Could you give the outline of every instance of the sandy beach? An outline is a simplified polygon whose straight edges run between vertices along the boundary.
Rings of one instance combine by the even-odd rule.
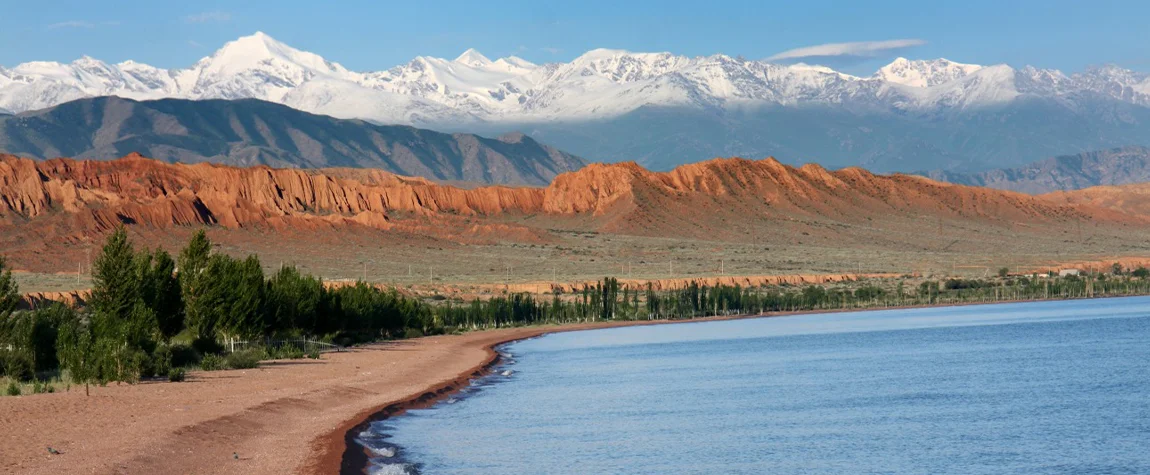
[[[496,356],[490,348],[502,342],[537,336],[545,333],[651,322],[621,322],[574,325],[512,328],[382,343],[324,355],[322,359],[266,362],[259,369],[191,373],[184,383],[157,382],[92,388],[91,397],[85,397],[83,387],[72,387],[70,392],[0,398],[0,470],[4,473],[38,474],[73,473],[189,473],[237,474],[338,473],[345,448],[344,434],[366,418],[392,404],[405,402],[481,369]],[[49,454],[47,446],[62,452],[58,455]]]

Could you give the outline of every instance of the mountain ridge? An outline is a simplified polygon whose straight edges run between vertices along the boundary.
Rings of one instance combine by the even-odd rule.
[[[335,166],[377,168],[404,175],[416,175],[434,179],[488,183],[546,185],[556,174],[583,166],[582,159],[542,144],[519,132],[491,139],[470,134],[448,134],[404,126],[385,126],[306,113],[279,104],[252,99],[191,101],[173,98],[142,102],[113,97],[75,100],[49,109],[0,118],[0,151],[44,159],[62,156],[108,159],[136,152],[174,162],[212,162],[239,165],[265,164],[286,167],[318,168]]]
[[[0,72],[0,107],[19,112],[47,107],[81,97],[111,95],[142,99],[169,97],[193,99],[218,98],[255,98],[278,102],[310,112],[395,123],[543,120],[566,120],[617,116],[645,105],[682,105],[734,107],[750,104],[800,105],[806,103],[855,103],[902,111],[979,107],[1007,102],[1023,94],[1067,99],[1086,91],[1145,106],[1150,105],[1150,75],[1108,65],[1067,76],[1062,71],[1000,65],[969,65],[945,60],[908,60],[900,57],[869,77],[858,77],[817,66],[780,64],[735,58],[721,54],[696,57],[602,49],[588,51],[570,62],[538,65],[513,57],[491,60],[472,48],[454,60],[418,56],[406,64],[379,71],[353,72],[316,54],[292,48],[259,31],[230,42],[188,68],[168,70],[130,61],[111,65],[86,56],[69,64],[45,62],[25,63]],[[339,95],[355,94],[357,106]]]
[[[150,226],[220,225],[225,227],[278,226],[291,222],[356,223],[388,230],[394,213],[454,216],[542,215],[590,218],[595,230],[628,233],[673,235],[686,231],[675,223],[686,220],[706,221],[708,213],[777,219],[805,215],[835,216],[846,219],[865,219],[858,210],[884,213],[941,215],[1008,222],[1012,220],[1121,219],[1098,209],[1060,205],[1020,193],[944,183],[913,175],[877,175],[859,167],[830,171],[814,163],[795,168],[773,159],[720,158],[678,167],[670,172],[651,172],[635,163],[595,164],[559,175],[544,188],[495,186],[464,189],[370,169],[278,169],[265,166],[239,167],[217,164],[169,164],[134,154],[110,161],[58,159],[40,161],[0,154],[0,219],[13,224],[52,214],[80,214],[72,221],[100,233],[117,222]]]
[[[532,255],[532,266],[545,266],[548,259],[587,263],[589,272],[602,272],[607,263],[582,254],[614,242],[642,243],[626,258],[648,263],[666,254],[648,254],[650,246],[669,246],[705,258],[712,246],[736,246],[758,255],[782,246],[804,255],[821,255],[830,250],[867,249],[871,252],[940,252],[981,250],[991,246],[1063,245],[1066,230],[1088,228],[1092,246],[1128,246],[1150,222],[1147,216],[1087,203],[1073,204],[1019,193],[949,184],[909,175],[879,175],[857,168],[829,171],[815,164],[795,168],[775,160],[715,159],[661,172],[652,172],[634,163],[596,164],[557,176],[547,187],[488,186],[464,189],[373,169],[278,169],[265,166],[241,167],[206,163],[174,165],[134,155],[111,161],[56,159],[43,161],[0,155],[0,246],[15,267],[35,272],[57,272],[74,268],[86,249],[119,224],[151,245],[179,246],[194,229],[206,227],[235,253],[256,251],[289,261],[322,248],[319,263],[336,273],[362,266],[363,251],[415,253],[441,257],[436,265],[469,266],[440,256],[446,247],[472,255]],[[502,259],[486,260],[468,272],[497,272]]]
[[[0,70],[0,108],[23,112],[86,97],[116,95],[140,100],[172,97],[188,99],[262,99],[312,113],[389,124],[404,124],[444,131],[499,135],[515,129],[592,161],[638,160],[646,167],[663,170],[711,156],[778,156],[818,162],[832,168],[860,165],[879,172],[939,169],[967,172],[1018,165],[1055,155],[1150,142],[1150,74],[1108,65],[1070,74],[1027,66],[965,64],[947,60],[895,60],[871,76],[859,77],[821,66],[770,63],[719,54],[694,57],[604,49],[590,50],[569,62],[536,64],[514,57],[491,59],[473,50],[453,60],[421,56],[386,70],[356,72],[313,53],[297,50],[261,32],[231,42],[187,68],[168,70],[130,61],[112,65],[88,57],[69,63],[32,62]]]
[[[1127,146],[1078,154],[1057,156],[1015,168],[997,169],[971,174],[956,173],[940,170],[918,173],[931,179],[965,185],[1017,191],[1032,194],[1079,190],[1092,187],[1150,182],[1150,148],[1141,146]]]

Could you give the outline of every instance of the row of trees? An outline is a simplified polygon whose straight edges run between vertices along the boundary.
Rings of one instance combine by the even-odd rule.
[[[901,280],[890,289],[870,284],[830,287],[818,285],[796,286],[748,287],[721,285],[711,287],[694,281],[681,289],[657,291],[648,283],[642,290],[620,285],[616,279],[608,278],[586,287],[571,299],[556,293],[550,301],[539,300],[527,295],[502,296],[463,304],[448,302],[433,309],[435,321],[450,328],[476,329],[522,324],[580,322],[600,320],[681,319],[728,315],[798,311],[878,308],[963,303],[980,303],[1025,300],[1082,298],[1150,294],[1150,273],[1132,272],[1119,276],[1095,278],[1073,276],[1025,277],[991,279],[950,279],[939,281],[928,280],[909,290]]]
[[[212,251],[213,245],[203,232],[196,233],[175,260],[164,250],[136,250],[122,227],[110,235],[92,266],[93,290],[82,308],[74,309],[59,303],[30,311],[16,311],[21,298],[11,273],[0,259],[0,373],[25,381],[47,372],[65,369],[75,383],[135,382],[142,377],[165,374],[187,360],[173,362],[173,355],[185,349],[172,343],[174,338],[187,342],[200,355],[221,353],[228,341],[319,336],[345,344],[385,338],[398,338],[440,331],[430,308],[418,300],[402,296],[393,289],[382,290],[363,283],[327,289],[321,280],[301,273],[293,267],[285,267],[267,277],[257,257],[236,258]]]

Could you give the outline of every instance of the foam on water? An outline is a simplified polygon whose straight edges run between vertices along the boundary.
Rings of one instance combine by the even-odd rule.
[[[359,433],[356,442],[376,456],[369,459],[368,473],[384,475],[420,475],[420,464],[405,458],[401,447],[391,442],[391,432],[396,428],[385,419],[369,423],[367,429]],[[510,353],[502,351],[507,345],[500,345],[496,349],[500,358],[496,365],[492,367],[490,373],[483,377],[471,379],[468,385],[458,390],[456,394],[437,403],[436,407],[455,404],[475,395],[484,388],[489,386],[500,380],[509,380],[513,371],[506,368],[516,363]]]
[[[373,464],[368,470],[369,475],[417,475],[418,471],[414,470],[413,467],[408,464],[385,463],[377,465]]]

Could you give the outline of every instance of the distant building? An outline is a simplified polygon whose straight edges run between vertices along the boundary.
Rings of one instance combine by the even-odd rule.
[[[1079,269],[1062,269],[1058,272],[1060,277],[1069,276],[1078,276],[1080,273]]]

